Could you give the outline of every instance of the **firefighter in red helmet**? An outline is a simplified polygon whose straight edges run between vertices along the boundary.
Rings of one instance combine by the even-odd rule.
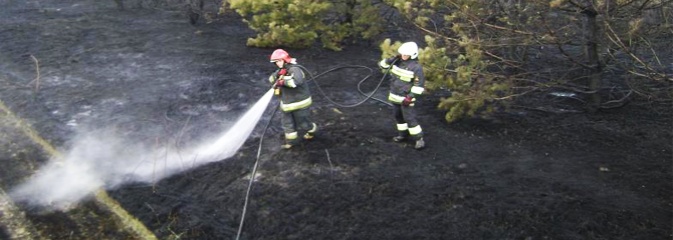
[[[296,65],[296,59],[291,57],[284,49],[277,49],[270,55],[270,61],[276,65],[277,69],[269,78],[270,83],[272,83],[276,94],[280,100],[281,122],[284,132],[285,142],[281,147],[288,150],[298,143],[298,138],[299,132],[304,133],[303,138],[307,140],[313,139],[317,129],[317,125],[311,121],[309,108],[312,103],[311,93],[305,79],[305,75],[301,68]]]

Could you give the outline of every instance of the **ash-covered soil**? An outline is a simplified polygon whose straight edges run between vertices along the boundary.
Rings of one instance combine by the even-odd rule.
[[[280,150],[281,134],[279,115],[273,115],[274,100],[252,135],[236,156],[185,171],[154,184],[128,184],[108,192],[161,239],[235,239],[238,230],[253,166],[259,163],[248,201],[242,235],[243,239],[671,239],[673,222],[672,114],[670,105],[637,101],[620,108],[594,113],[553,113],[534,109],[549,103],[546,95],[530,95],[519,101],[522,106],[486,119],[474,118],[446,124],[443,112],[435,109],[440,97],[448,93],[439,90],[424,96],[418,108],[428,147],[418,152],[407,144],[392,143],[395,126],[388,106],[372,99],[355,107],[340,107],[327,99],[343,104],[354,104],[363,98],[356,86],[370,72],[364,68],[341,68],[310,82],[314,97],[313,116],[320,129],[316,138],[288,151]],[[254,35],[232,11],[214,22],[190,25],[183,11],[169,7],[116,9],[113,1],[11,1],[0,3],[0,100],[36,129],[39,134],[61,150],[67,150],[72,139],[81,129],[114,128],[119,134],[134,141],[181,146],[221,133],[268,90],[265,78],[274,69],[267,59],[273,49],[245,48],[246,38]],[[287,50],[315,75],[340,66],[357,65],[374,68],[374,73],[362,86],[362,91],[371,92],[382,78],[375,65],[381,56],[376,43],[358,42],[339,52],[317,49]],[[23,181],[34,168],[10,163],[14,158],[6,157],[0,164],[1,187],[7,190]],[[46,154],[19,150],[14,145],[1,149],[7,157],[9,150],[28,156],[39,164],[47,162]],[[57,214],[45,219],[28,207],[27,213],[42,224],[61,224]],[[385,81],[374,97],[384,98],[387,85]],[[262,145],[259,161],[256,154],[261,139]],[[39,63],[39,79],[37,75],[35,58]]]

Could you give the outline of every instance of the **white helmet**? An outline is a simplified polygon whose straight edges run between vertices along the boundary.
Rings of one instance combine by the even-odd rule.
[[[412,58],[410,59],[416,59],[418,56],[418,47],[416,43],[414,42],[404,42],[398,49],[398,53],[404,55],[408,55]]]

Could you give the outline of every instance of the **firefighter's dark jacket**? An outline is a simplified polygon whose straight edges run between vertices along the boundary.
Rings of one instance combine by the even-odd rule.
[[[287,74],[283,76],[278,75],[281,69],[277,69],[269,78],[270,83],[275,83],[281,76],[285,81],[285,85],[280,88],[280,106],[282,111],[288,112],[309,107],[312,103],[311,93],[305,80],[305,76],[301,68],[293,64],[289,63],[286,64]]]
[[[389,69],[392,80],[388,100],[393,103],[397,104],[401,104],[405,97],[408,95],[412,98],[412,102],[415,102],[415,97],[424,93],[424,85],[425,79],[422,67],[417,59],[410,59],[405,61],[397,57],[393,57],[391,58],[384,59],[379,62],[379,66],[384,69]]]

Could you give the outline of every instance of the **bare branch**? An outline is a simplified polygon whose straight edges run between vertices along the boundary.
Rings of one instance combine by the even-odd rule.
[[[35,64],[36,78],[27,84],[27,86],[29,86],[34,83],[35,83],[34,92],[36,93],[39,91],[40,87],[40,75],[39,62],[37,58],[35,56],[31,55],[30,56],[32,60],[33,60]]]
[[[673,82],[673,79],[667,78],[665,74],[661,73],[654,69],[648,64],[646,63],[632,52],[630,48],[625,45],[621,40],[610,24],[606,23],[605,26],[608,31],[607,38],[612,42],[617,45],[620,49],[630,56],[632,59],[638,63],[650,73],[648,75],[636,72],[630,69],[629,72],[635,75],[645,77],[650,79],[657,80],[665,79]]]
[[[617,100],[612,100],[601,104],[600,108],[603,109],[609,109],[621,107],[625,105],[626,105],[628,99],[633,92],[633,90],[631,90],[625,95],[621,98]],[[614,106],[609,106],[607,105],[612,105],[610,104],[617,104]]]
[[[535,33],[520,31],[522,30],[513,29],[504,27],[491,24],[490,24],[483,22],[482,24],[486,26],[490,27],[494,29],[500,30],[517,33],[519,34],[526,35],[534,36],[535,34]]]

